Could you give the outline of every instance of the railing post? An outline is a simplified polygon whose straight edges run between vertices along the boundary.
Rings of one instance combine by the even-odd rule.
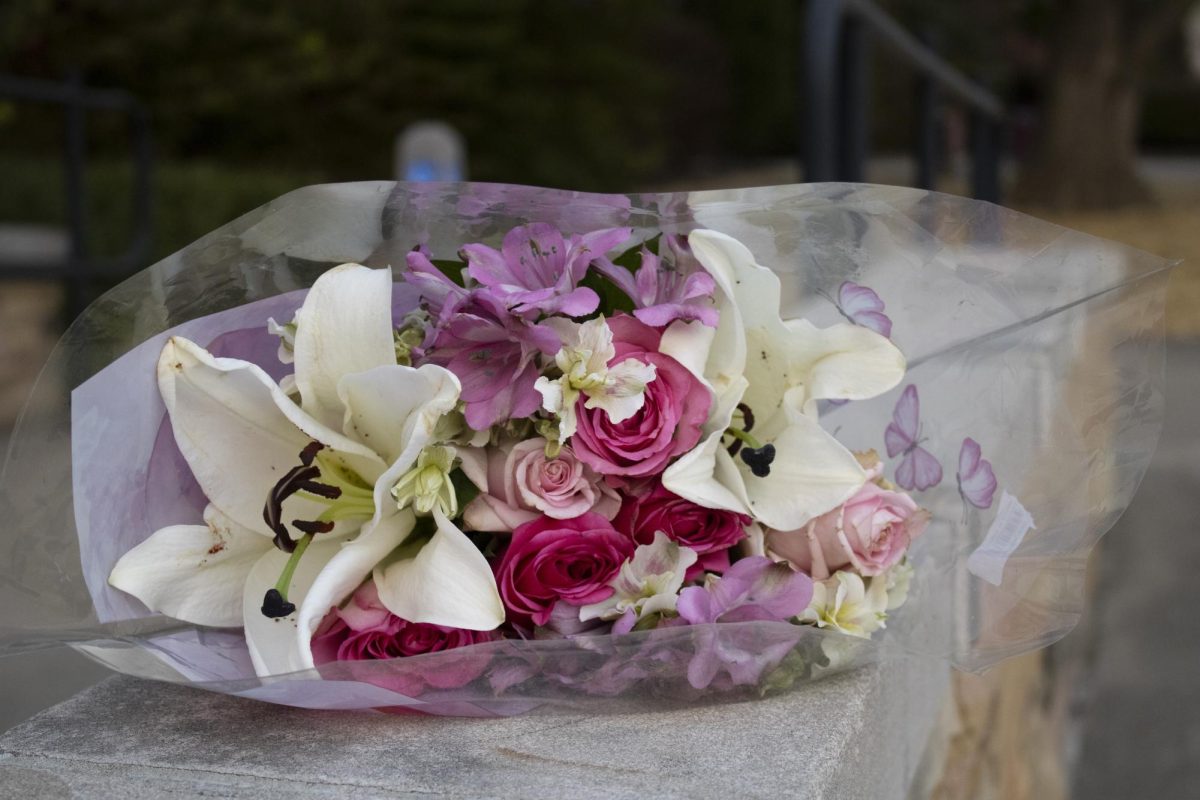
[[[844,12],[842,0],[810,0],[805,5],[801,84],[804,88],[801,98],[801,109],[803,141],[802,146],[805,179],[810,182],[837,180],[839,141],[842,132],[838,130],[839,121],[838,82],[839,52],[842,40],[840,33]]]
[[[972,109],[970,120],[970,131],[972,155],[972,187],[974,196],[979,199],[997,203],[1000,199],[999,153],[1000,149],[1000,127],[997,121],[978,109]]]
[[[86,138],[86,113],[82,72],[74,68],[67,81],[68,98],[65,107],[65,169],[67,218],[70,241],[66,308],[68,319],[73,318],[86,304],[90,288],[85,272],[87,268],[87,205],[85,171],[87,143]]]
[[[868,33],[861,20],[848,15],[842,22],[839,81],[839,122],[837,180],[860,183],[864,178],[869,140],[869,64]]]

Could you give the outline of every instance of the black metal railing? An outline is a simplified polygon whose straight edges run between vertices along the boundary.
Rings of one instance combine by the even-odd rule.
[[[47,264],[0,263],[0,279],[26,279],[63,281],[67,288],[66,312],[69,319],[82,310],[100,284],[122,278],[144,266],[150,254],[152,242],[151,193],[152,157],[152,135],[147,110],[132,95],[122,90],[87,88],[77,72],[63,83],[0,75],[0,98],[29,103],[59,105],[64,111],[65,131],[63,156],[66,227],[69,239],[68,254],[62,262]],[[87,114],[92,111],[121,112],[128,117],[131,131],[133,174],[131,197],[131,223],[129,244],[119,255],[101,258],[93,256],[88,248],[87,179]]]
[[[869,0],[807,0],[804,18],[804,46],[802,50],[802,157],[807,181],[862,181],[869,148],[870,55],[872,44],[879,43],[917,72],[916,105],[917,116],[915,185],[933,189],[938,170],[939,145],[938,120],[943,96],[964,106],[970,115],[971,186],[974,197],[995,202],[1000,198],[999,167],[1004,106],[998,98],[951,67],[930,48]]]

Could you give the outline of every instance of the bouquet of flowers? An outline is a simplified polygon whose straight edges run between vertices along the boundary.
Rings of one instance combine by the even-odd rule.
[[[80,383],[72,397],[70,446],[78,561],[50,634],[126,672],[189,682],[284,703],[322,707],[408,706],[441,713],[521,710],[574,695],[603,697],[781,687],[870,658],[897,628],[898,646],[975,667],[1055,638],[1075,621],[1078,586],[1044,582],[1116,520],[1151,452],[1157,421],[1152,398],[1119,393],[1153,386],[1142,360],[1094,366],[1119,394],[1087,400],[1088,422],[1063,436],[1044,430],[1045,420],[1070,409],[1067,385],[1051,387],[1050,410],[987,397],[996,390],[1025,398],[1059,368],[1051,358],[968,390],[963,378],[1028,345],[1096,358],[1158,345],[1146,331],[1147,303],[1158,313],[1162,263],[1121,248],[1121,262],[1083,286],[1051,283],[1041,298],[1023,284],[1023,249],[967,239],[949,276],[896,246],[895,212],[869,186],[837,196],[809,186],[784,201],[771,189],[749,207],[693,195],[655,198],[653,216],[627,197],[565,200],[517,186],[325,187],[285,207],[289,234],[270,229],[271,209],[230,226],[240,245],[217,270],[212,261],[231,235],[209,237],[101,300],[67,336],[67,358],[103,349],[96,340],[136,344],[137,332],[103,333],[157,295],[171,323]],[[1086,454],[1065,476],[1108,483],[1101,504],[1077,507],[1058,490],[1023,480]],[[797,276],[808,286],[806,313],[784,309]],[[921,399],[933,397],[939,436],[923,425]],[[1046,611],[1044,593],[1065,590],[1075,601]],[[1086,360],[1075,358],[1076,384],[1097,385]],[[1023,502],[998,485],[1002,478],[1023,482]],[[1110,245],[1078,237],[1091,259]],[[916,355],[895,345],[907,323]],[[251,249],[270,257],[246,271]],[[281,276],[311,285],[286,291]],[[990,589],[1007,599],[978,604]],[[1018,567],[1023,542],[1034,561]],[[1110,437],[1097,450],[1094,425]],[[922,607],[901,610],[911,592]]]

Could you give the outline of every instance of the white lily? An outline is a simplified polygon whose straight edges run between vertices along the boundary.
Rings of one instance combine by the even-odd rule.
[[[563,375],[553,380],[542,375],[534,385],[543,398],[543,408],[559,417],[559,442],[566,442],[576,430],[576,402],[581,394],[587,397],[585,408],[602,408],[612,422],[619,423],[634,415],[644,405],[644,389],[655,377],[655,366],[630,359],[609,367],[609,362],[615,355],[612,332],[602,315],[581,324],[568,323],[571,329],[564,331],[564,345],[556,355],[556,363]]]
[[[716,281],[720,321],[716,332],[696,325],[674,327],[674,337],[664,336],[664,349],[705,354],[703,374],[714,393],[714,403],[700,443],[670,466],[662,478],[665,488],[700,505],[746,513],[770,528],[793,530],[848,499],[866,481],[866,474],[851,453],[820,427],[817,418],[818,399],[868,399],[890,390],[904,377],[904,356],[888,339],[862,327],[840,323],[820,330],[805,320],[781,320],[779,312],[780,284],[775,273],[757,264],[747,247],[725,234],[699,229],[688,236],[692,253]],[[758,474],[750,463],[727,452],[727,436],[742,439],[745,456],[759,455]],[[743,412],[749,408],[754,422]]]
[[[637,546],[633,557],[624,563],[612,583],[614,593],[604,601],[580,607],[580,620],[602,619],[609,620],[624,617],[627,623],[620,632],[627,632],[637,620],[649,615],[674,610],[687,570],[698,560],[698,554],[690,548],[682,547],[667,537],[662,531],[657,531],[651,544]]]
[[[159,385],[178,446],[210,503],[203,525],[177,525],[160,530],[121,558],[110,576],[110,584],[141,599],[150,609],[200,625],[244,627],[251,658],[260,676],[313,668],[310,638],[324,616],[374,572],[383,602],[391,612],[411,621],[490,631],[503,622],[503,609],[487,560],[447,518],[437,502],[431,504],[434,525],[421,526],[412,506],[401,507],[391,493],[433,441],[439,420],[456,405],[461,387],[451,372],[429,364],[418,369],[397,365],[392,335],[390,271],[345,264],[319,277],[298,313],[294,352],[299,406],[256,365],[235,359],[217,358],[189,340],[173,337],[164,347],[158,365]],[[293,612],[271,619],[261,611],[269,589],[280,586]],[[274,545],[283,531],[295,551],[288,554]],[[272,495],[279,501],[271,515],[263,511]],[[291,473],[296,484],[286,493],[283,478]],[[322,532],[304,534],[291,520]],[[302,453],[310,468],[297,475]]]
[[[885,626],[888,607],[886,580],[871,578],[869,588],[865,585],[862,577],[853,572],[839,571],[826,580],[814,583],[812,600],[800,617],[800,621],[861,638],[868,638],[876,631]]]

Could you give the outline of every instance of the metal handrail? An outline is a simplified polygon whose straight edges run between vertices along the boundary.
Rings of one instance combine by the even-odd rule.
[[[993,94],[961,74],[870,0],[808,0],[804,17],[803,79],[805,106],[802,110],[802,151],[806,177],[810,181],[862,181],[868,146],[869,41],[877,41],[912,67],[919,74],[916,100],[918,111],[916,184],[924,188],[933,188],[938,151],[936,118],[942,94],[966,106],[970,112],[973,194],[980,199],[998,201],[1000,193],[999,172],[1000,133],[1005,114],[1004,104]]]
[[[87,88],[77,71],[64,83],[0,75],[0,97],[20,101],[64,106],[66,127],[64,154],[65,192],[70,249],[67,259],[60,264],[32,265],[0,265],[0,277],[66,281],[69,293],[67,310],[72,316],[86,305],[95,283],[101,280],[120,278],[144,264],[150,253],[152,241],[152,138],[149,116],[144,106],[131,94],[120,90]],[[132,239],[124,251],[116,257],[100,259],[89,256],[87,244],[86,173],[86,112],[96,110],[123,112],[130,120],[134,159],[134,173],[132,197]]]

